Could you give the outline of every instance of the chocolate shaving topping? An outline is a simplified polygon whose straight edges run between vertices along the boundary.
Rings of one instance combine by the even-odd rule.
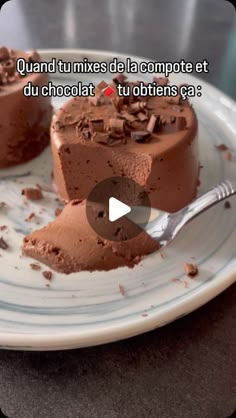
[[[137,114],[137,118],[142,122],[146,121],[147,119],[148,121],[148,117],[146,113],[140,112],[138,113]]]
[[[124,131],[124,121],[125,120],[121,119],[110,118],[108,124],[109,130],[116,132],[114,133],[122,134]]]
[[[141,111],[145,111],[147,104],[146,102],[142,101],[136,101],[138,102],[131,103],[130,107],[129,108],[129,112],[135,114],[135,113],[139,113]]]
[[[96,132],[104,132],[104,120],[102,119],[93,119],[89,121],[89,125],[90,131],[92,134]]]
[[[122,117],[127,121],[131,123],[131,124],[137,120],[136,116],[133,115],[127,112],[122,112],[121,117]]]
[[[147,131],[134,131],[132,132],[131,133],[131,138],[137,142],[142,143],[148,141],[151,137],[151,133]]]
[[[1,237],[0,240],[0,249],[4,249],[3,250],[9,249],[7,248],[9,247],[5,240]]]
[[[155,132],[155,131],[159,125],[159,118],[160,120],[159,116],[152,114],[149,120],[147,127],[147,131],[151,133]]]
[[[106,145],[109,143],[109,135],[108,133],[96,132],[95,132],[92,137],[92,141],[98,143]]]

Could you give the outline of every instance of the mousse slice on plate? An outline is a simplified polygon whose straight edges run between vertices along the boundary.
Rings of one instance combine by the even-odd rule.
[[[144,255],[149,254],[159,249],[159,244],[142,230],[136,231],[138,227],[124,217],[119,220],[119,226],[114,233],[114,241],[106,239],[98,235],[88,222],[86,212],[86,201],[81,202],[77,200],[73,200],[67,204],[60,215],[52,222],[45,227],[35,231],[24,238],[23,242],[22,251],[24,255],[29,256],[47,265],[54,270],[67,274],[84,270],[92,271],[101,270],[109,270],[124,266],[132,267],[140,261]],[[105,218],[99,218],[97,222],[104,222],[104,229],[109,228],[109,221]]]

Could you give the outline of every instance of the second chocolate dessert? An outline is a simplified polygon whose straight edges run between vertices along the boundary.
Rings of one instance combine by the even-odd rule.
[[[96,184],[105,179],[116,176],[125,176],[132,179],[142,186],[148,194],[152,206],[170,212],[175,212],[193,200],[196,195],[199,172],[199,165],[197,135],[197,119],[194,111],[188,102],[182,102],[180,96],[174,98],[162,97],[118,97],[115,82],[111,86],[116,92],[108,98],[101,93],[89,98],[80,97],[69,100],[54,116],[51,128],[51,139],[53,158],[53,171],[55,188],[60,198],[65,201],[77,198],[85,199]],[[157,79],[157,83],[163,83],[163,79]]]
[[[40,61],[40,57],[36,52],[29,54],[19,51],[7,49],[6,47],[0,47],[0,144],[1,148],[0,157],[0,168],[11,166],[25,162],[37,156],[49,143],[49,128],[51,120],[52,110],[49,97],[25,97],[22,90],[29,81],[34,85],[41,86],[48,83],[48,78],[47,74],[29,74],[24,77],[20,76],[16,71],[16,58],[23,58],[28,61],[33,60]]]

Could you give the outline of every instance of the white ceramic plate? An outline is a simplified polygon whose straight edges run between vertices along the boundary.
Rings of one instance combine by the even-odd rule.
[[[48,350],[74,348],[110,342],[136,335],[164,325],[196,309],[217,295],[234,282],[236,277],[236,235],[235,198],[231,199],[231,209],[224,209],[224,203],[210,210],[187,227],[170,247],[163,251],[164,259],[157,253],[147,257],[135,269],[121,268],[113,271],[89,273],[83,272],[66,276],[55,272],[50,283],[43,278],[42,271],[32,271],[29,266],[32,260],[20,257],[20,247],[23,236],[36,227],[44,225],[54,217],[54,210],[58,205],[52,192],[46,192],[44,200],[39,203],[28,202],[26,206],[22,204],[21,188],[28,186],[33,186],[37,183],[50,185],[51,163],[50,149],[47,149],[43,154],[30,163],[10,169],[0,171],[0,201],[7,202],[7,207],[0,209],[0,225],[9,225],[0,235],[9,243],[9,251],[0,250],[0,344],[2,348],[36,350]],[[193,100],[200,124],[199,142],[202,165],[200,195],[226,178],[236,178],[236,103],[211,86],[202,82],[204,97]],[[82,50],[58,51],[41,51],[42,57],[46,60],[53,56],[69,60],[79,60],[85,56],[92,60],[110,60],[116,55],[120,60],[127,58],[119,54]],[[185,262],[197,263],[200,273],[195,279],[189,279],[184,275],[183,266]],[[233,161],[226,161],[214,145],[224,143],[229,146],[233,154]],[[200,84],[195,77],[176,75],[170,78],[172,83],[186,82]],[[99,77],[91,75],[82,75],[76,78],[86,82],[98,83]],[[55,75],[54,80],[58,83],[73,82],[73,76],[68,77]],[[32,211],[38,216],[30,222],[23,221]],[[55,98],[54,104],[57,108],[64,100]],[[141,78],[148,81],[153,80],[151,76]],[[119,289],[120,284],[124,288],[125,296]]]

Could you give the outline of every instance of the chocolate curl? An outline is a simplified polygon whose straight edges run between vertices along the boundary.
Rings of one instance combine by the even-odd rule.
[[[137,142],[142,143],[147,142],[151,137],[151,133],[147,131],[134,131],[132,132],[131,133],[131,138]]]
[[[104,120],[102,119],[93,119],[89,121],[89,126],[91,133],[100,132],[104,132],[105,128],[104,130]]]
[[[109,124],[108,128],[113,132],[120,134],[124,133],[124,120],[122,119],[116,119],[113,118],[109,119]]]
[[[149,120],[147,127],[147,131],[151,133],[156,132],[154,131],[158,128],[159,124],[159,118],[160,120],[159,116],[152,114]]]
[[[10,57],[9,50],[5,47],[0,47],[0,62],[5,61],[7,61]]]
[[[133,114],[138,113],[144,111],[145,111],[147,104],[146,102],[142,101],[138,101],[134,103],[132,103],[129,107],[129,112]]]
[[[167,86],[169,83],[169,79],[165,77],[158,77],[154,76],[153,79],[154,83],[155,81],[157,85],[162,86]]]
[[[148,115],[147,117],[146,113],[139,112],[137,115],[137,118],[142,122],[146,121],[147,119],[148,121]]]
[[[127,78],[123,73],[118,73],[114,75],[112,79],[112,81],[116,84],[124,84]]]
[[[122,115],[121,115],[127,122],[131,123],[131,124],[137,120],[136,116],[133,115],[127,112],[122,112]]]
[[[92,137],[92,141],[96,143],[98,143],[106,145],[109,143],[109,137],[108,133],[96,132],[95,132]]]
[[[178,117],[177,120],[177,129],[181,131],[181,130],[185,130],[187,127],[187,123],[186,118],[181,116],[182,117]]]

